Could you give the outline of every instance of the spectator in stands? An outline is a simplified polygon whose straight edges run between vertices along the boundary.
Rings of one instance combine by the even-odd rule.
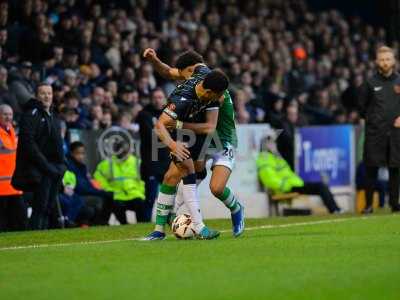
[[[8,75],[8,71],[5,67],[0,65],[0,104],[8,104],[12,109],[14,114],[16,113],[20,113],[21,109],[18,103],[14,94],[10,92],[9,87],[7,83]]]
[[[76,186],[73,193],[80,197],[84,197],[91,196],[96,197],[96,201],[95,205],[96,213],[94,224],[99,225],[107,225],[110,217],[112,204],[113,195],[112,191],[106,191],[103,189],[96,188],[93,184],[85,162],[86,153],[84,143],[77,141],[70,144],[70,153],[67,157],[67,165],[68,171],[72,172],[76,177]]]
[[[146,197],[145,210],[145,221],[150,222],[152,214],[154,202],[157,197],[159,185],[161,184],[164,174],[168,168],[170,161],[169,152],[166,147],[157,148],[154,146],[155,142],[161,143],[158,139],[153,130],[156,121],[160,115],[166,103],[166,97],[162,89],[158,88],[152,92],[151,101],[138,115],[136,120],[139,125],[140,140],[141,170],[140,169],[141,177],[145,183],[145,193]],[[155,157],[152,156],[154,152]]]
[[[117,106],[118,105],[120,110],[123,111],[132,107],[137,101],[138,97],[137,93],[131,85],[124,85],[120,90],[120,94],[118,99],[116,102]]]
[[[6,104],[0,104],[0,185],[0,231],[17,230],[22,230],[26,229],[27,223],[27,206],[22,196],[22,192],[14,188],[11,184],[11,178],[15,168],[16,159],[17,139],[12,123],[13,119],[13,112],[11,107]]]
[[[163,20],[154,20],[153,13],[148,13],[153,4],[144,2],[137,5],[104,1],[94,5],[77,1],[28,1],[17,15],[8,11],[13,7],[3,2],[0,17],[0,45],[3,61],[20,64],[25,60],[34,59],[39,68],[44,63],[45,78],[51,82],[64,81],[64,72],[68,82],[62,89],[69,89],[77,84],[81,103],[89,106],[101,104],[97,101],[85,102],[94,89],[101,88],[111,82],[117,82],[123,87],[129,84],[135,91],[135,109],[132,113],[133,119],[142,106],[147,105],[152,89],[162,87],[169,93],[174,83],[155,76],[150,65],[140,59],[140,54],[147,46],[159,51],[164,61],[173,65],[178,54],[187,49],[194,48],[204,56],[213,67],[224,67],[231,79],[232,92],[236,95],[235,106],[239,123],[260,122],[269,117],[269,95],[265,87],[279,92],[278,98],[296,99],[309,124],[324,124],[334,122],[334,111],[342,108],[342,102],[351,122],[357,121],[353,98],[355,83],[373,74],[373,66],[370,62],[373,50],[387,38],[383,29],[370,27],[358,18],[347,18],[337,11],[317,12],[309,10],[305,0],[261,5],[256,11],[249,10],[256,2],[251,0],[246,8],[238,0],[225,3],[216,1],[206,6],[200,2],[189,6],[175,1],[164,3]],[[33,83],[28,67],[26,73],[26,80],[18,73],[18,87],[10,71],[10,90],[19,103],[24,103],[33,95],[22,97]],[[112,90],[114,100],[121,105],[121,92],[117,87]],[[304,106],[299,97],[303,92],[310,96]],[[196,25],[203,19],[207,20],[200,26]],[[36,45],[33,49],[25,44]],[[160,31],[160,23],[165,24]],[[119,114],[112,109],[112,114]]]
[[[26,61],[21,64],[20,70],[16,70],[12,73],[10,73],[10,90],[15,96],[19,106],[22,107],[31,99],[34,97],[34,88],[31,76],[32,74],[32,62]]]
[[[283,130],[277,140],[279,152],[283,155],[282,156],[292,169],[294,171],[294,146],[295,130],[296,126],[301,126],[306,125],[301,123],[299,114],[299,110],[297,102],[293,101],[286,106],[285,113],[285,117],[281,121],[280,125],[275,127]]]
[[[68,128],[83,129],[89,129],[91,126],[89,119],[88,113],[85,107],[81,104],[78,93],[71,91],[66,93],[64,98],[65,104],[66,113],[69,113],[69,117],[67,123]]]
[[[257,165],[259,178],[264,188],[276,193],[280,193],[297,192],[301,194],[312,195],[319,195],[321,198],[329,213],[340,213],[341,209],[337,205],[333,195],[326,184],[322,182],[304,182],[298,175],[293,172],[288,164],[279,153],[276,144],[276,132],[268,135],[263,139],[261,151],[256,162]]]
[[[135,211],[137,222],[146,222],[144,214],[145,205],[144,182],[140,179],[139,166],[139,162],[137,158],[130,153],[130,147],[128,143],[124,142],[116,142],[113,146],[116,154],[109,159],[106,159],[102,161],[97,165],[94,177],[99,183],[102,188],[107,191],[113,193],[113,200],[112,210],[120,224],[127,224],[126,210],[130,210]]]
[[[20,120],[20,126],[19,139],[17,151],[16,168],[13,175],[12,184],[15,188],[24,191],[33,192],[31,224],[31,229],[45,229],[56,225],[53,212],[57,200],[58,192],[65,169],[65,159],[63,149],[63,145],[59,121],[52,109],[53,95],[51,86],[45,83],[38,85],[36,95],[37,99],[32,99],[26,103],[23,114]]]

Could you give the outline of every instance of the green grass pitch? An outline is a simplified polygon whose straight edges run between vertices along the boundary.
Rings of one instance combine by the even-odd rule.
[[[97,228],[0,234],[0,300],[61,299],[190,299],[297,299],[363,299],[400,299],[400,215],[383,214],[365,218],[359,216],[305,217],[258,219],[247,220],[248,231],[241,237],[236,239],[231,236],[229,220],[215,220],[206,222],[211,226],[225,231],[217,241],[179,241],[172,237],[164,241],[152,242],[141,242],[134,239],[148,233],[151,228],[151,224]],[[43,245],[36,248],[30,245]]]

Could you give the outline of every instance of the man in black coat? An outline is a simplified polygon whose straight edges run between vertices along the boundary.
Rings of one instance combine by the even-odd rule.
[[[49,221],[54,221],[53,214],[62,178],[66,168],[60,126],[59,121],[52,111],[51,107],[53,99],[53,94],[52,87],[47,84],[40,84],[37,88],[36,95],[37,99],[31,99],[25,104],[23,113],[20,120],[19,142],[17,148],[16,168],[13,175],[12,181],[12,185],[17,189],[33,193],[32,206],[32,214],[30,224],[32,229],[47,229],[49,226]]]
[[[162,181],[163,177],[169,166],[170,161],[169,150],[165,147],[157,148],[153,145],[153,141],[158,139],[153,131],[154,125],[161,113],[166,103],[166,98],[162,89],[156,89],[152,92],[151,103],[144,108],[138,115],[136,121],[140,127],[140,138],[141,142],[140,146],[141,158],[141,177],[145,184],[145,190],[146,202],[145,215],[146,221],[151,222],[152,211],[155,199],[157,198],[159,185]],[[153,151],[157,151],[157,160],[152,160],[152,155]]]
[[[400,76],[395,71],[395,58],[393,50],[388,47],[384,46],[377,49],[376,61],[378,72],[371,78],[367,80],[360,86],[359,93],[359,101],[361,114],[365,119],[365,131],[364,160],[366,167],[366,206],[364,213],[372,213],[372,199],[376,180],[379,167],[385,166],[389,168],[389,202],[393,212],[400,211],[399,200],[400,172],[399,173],[400,163]]]

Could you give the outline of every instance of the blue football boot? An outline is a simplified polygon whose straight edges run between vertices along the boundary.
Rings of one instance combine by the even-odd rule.
[[[231,214],[233,236],[236,237],[240,236],[244,231],[245,227],[245,221],[244,223],[245,218],[244,211],[244,207],[243,205],[239,203],[240,209],[236,212]]]
[[[158,231],[154,231],[142,239],[143,241],[147,241],[162,240],[166,238],[166,234],[162,232]]]

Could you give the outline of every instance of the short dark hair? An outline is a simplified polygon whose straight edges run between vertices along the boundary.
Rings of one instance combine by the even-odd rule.
[[[221,93],[227,89],[229,85],[229,80],[227,76],[222,70],[218,69],[214,69],[208,74],[206,76],[203,82],[203,88],[205,89],[209,89],[217,93]]]
[[[65,93],[64,98],[66,100],[72,99],[72,98],[80,100],[80,96],[79,93],[73,90],[71,91],[67,91],[69,92]]]
[[[44,86],[48,86],[52,87],[51,84],[50,84],[46,82],[40,82],[36,87],[36,94],[37,94],[40,88],[40,87]]]
[[[79,141],[76,141],[70,144],[70,152],[72,153],[77,149],[83,147],[84,149],[84,145],[83,143]]]
[[[194,65],[198,63],[204,63],[204,59],[203,58],[200,54],[195,51],[191,50],[190,50],[181,54],[178,58],[175,65],[177,69],[182,70],[190,66]]]

